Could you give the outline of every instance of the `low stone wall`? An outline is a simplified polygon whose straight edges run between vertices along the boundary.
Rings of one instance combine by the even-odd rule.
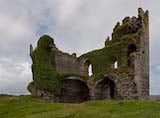
[[[74,102],[78,103],[83,102],[89,100],[90,100],[90,95],[89,88],[87,84],[84,80],[79,77],[71,76],[73,77],[69,77],[62,81],[61,86],[60,93],[58,95],[54,95],[54,93],[42,90],[38,90],[34,88],[33,87],[31,92],[32,96],[36,96],[44,100],[52,102],[59,102],[74,103]]]
[[[66,78],[66,79],[62,81],[62,85],[61,87],[60,94],[58,95],[54,95],[54,93],[48,92],[46,91],[33,89],[32,91],[32,95],[35,96],[37,96],[44,100],[58,102],[63,102],[72,103],[77,102],[75,103],[83,102],[89,100],[93,100],[112,99],[116,100],[127,99],[140,99],[140,96],[138,96],[137,87],[133,76],[128,76],[124,74],[114,74],[114,75],[111,80],[109,77],[104,77],[103,79],[99,80],[94,84],[91,86],[88,85],[84,80],[79,77],[74,76]],[[116,77],[120,77],[122,79],[120,79]]]
[[[138,91],[137,84],[136,84],[133,72],[129,73],[119,73],[117,72],[113,74],[110,78],[114,81],[115,87],[114,89],[115,91],[114,99],[139,99],[140,96],[138,96]]]

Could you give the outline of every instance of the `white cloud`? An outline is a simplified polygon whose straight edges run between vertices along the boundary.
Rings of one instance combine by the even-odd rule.
[[[160,72],[160,65],[157,65],[156,68],[157,71]]]
[[[28,93],[26,88],[27,88],[28,83],[30,82],[32,77],[30,68],[30,64],[27,62],[19,61],[15,62],[14,60],[6,59],[7,58],[4,58],[0,59],[0,64],[1,62],[0,69],[0,93],[18,94],[20,94],[17,92],[21,92],[21,94],[25,94]]]
[[[154,95],[158,94],[159,96],[160,92],[160,77],[159,73],[155,72],[156,71],[151,71],[150,78],[151,78],[150,81],[150,93]]]

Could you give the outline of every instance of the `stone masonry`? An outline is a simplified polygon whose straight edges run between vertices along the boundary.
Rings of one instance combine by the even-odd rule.
[[[58,102],[81,102],[89,100],[93,100],[110,99],[114,100],[129,99],[148,100],[149,96],[149,20],[148,11],[144,12],[140,7],[138,10],[138,17],[127,17],[123,19],[122,24],[118,22],[113,31],[111,39],[107,38],[103,49],[98,50],[87,53],[77,58],[75,53],[71,55],[63,52],[58,49],[54,43],[54,41],[48,42],[45,47],[43,47],[45,53],[46,50],[48,58],[44,58],[42,54],[42,60],[38,61],[37,60],[41,54],[37,52],[38,48],[33,50],[33,46],[30,46],[30,51],[33,62],[32,68],[33,76],[33,82],[29,84],[28,88],[33,96],[37,96],[44,100]],[[54,80],[53,85],[59,82],[60,84],[59,88],[55,89],[59,92],[55,92],[49,89],[52,88],[52,79]],[[93,76],[88,75],[88,70],[90,65],[92,65]],[[50,64],[51,62],[51,66],[44,66],[44,64]],[[114,67],[116,62],[118,63],[118,67]],[[63,77],[63,79],[59,80],[56,78]],[[51,74],[47,74],[44,72],[51,72]],[[43,87],[43,83],[48,83],[49,83],[44,86]],[[40,43],[37,45],[40,47]],[[50,60],[47,63],[46,60]],[[60,76],[56,76],[57,73]],[[45,36],[49,38],[49,36]]]

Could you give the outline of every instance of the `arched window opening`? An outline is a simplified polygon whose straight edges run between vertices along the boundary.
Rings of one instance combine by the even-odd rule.
[[[90,61],[90,59],[89,61],[88,59],[84,61],[85,73],[86,75],[90,77],[91,76],[93,75],[93,67]]]
[[[114,64],[114,69],[117,69],[118,67],[118,61],[115,61]]]
[[[91,76],[93,75],[92,66],[92,64],[90,64],[88,68],[88,75]]]
[[[111,59],[112,64],[111,62],[111,68],[113,69],[117,69],[118,67],[118,63],[117,58],[113,56]]]
[[[135,44],[131,44],[128,46],[127,53],[127,65],[130,66],[132,65],[132,63],[130,59],[129,58],[131,53],[135,52],[137,49],[136,45]]]

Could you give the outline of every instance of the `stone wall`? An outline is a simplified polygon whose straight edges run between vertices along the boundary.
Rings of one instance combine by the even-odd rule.
[[[55,51],[54,55],[55,54],[54,62],[55,60],[56,71],[60,73],[67,73],[71,74],[70,73],[79,75],[88,76],[88,68],[85,64],[85,60],[87,59],[82,58],[78,58],[78,59],[75,57],[66,53],[64,53],[60,51],[56,50],[58,51]]]
[[[32,90],[32,94],[33,96],[37,96],[44,100],[58,102],[70,102],[68,103],[77,102],[81,102],[89,100],[96,100],[111,99],[115,100],[130,99],[141,99],[141,96],[138,95],[138,91],[136,83],[133,76],[129,76],[125,74],[116,74],[115,72],[114,78],[113,76],[111,80],[110,77],[104,77],[104,78],[97,81],[92,85],[88,85],[82,78],[74,76],[69,77],[62,81],[62,85],[60,91],[59,90],[60,93],[56,95],[54,95],[54,93],[42,90],[38,90],[34,89]],[[122,79],[117,78],[117,76],[121,78],[124,78]]]
[[[89,100],[91,100],[90,95],[90,93],[89,88],[87,84],[82,78],[74,76],[70,76],[72,77],[69,77],[63,80],[61,84],[61,89],[60,87],[59,93],[55,94],[52,92],[47,91],[43,90],[41,90],[34,88],[31,90],[32,96],[37,96],[42,99],[47,101],[54,102],[52,101],[57,102],[64,102],[69,103],[78,102],[76,103],[83,102]]]
[[[33,50],[33,46],[30,46],[30,51],[33,62],[37,64],[33,74],[38,73],[33,80],[33,83],[40,82],[38,84],[42,85],[41,82],[47,82],[43,89],[37,88],[33,84],[31,88],[31,95],[40,97],[40,98],[48,101],[63,102],[82,102],[88,100],[115,99],[113,100],[128,99],[136,99],[147,100],[149,96],[149,30],[148,11],[144,12],[142,9],[138,9],[138,18],[134,17],[126,17],[122,22],[122,24],[118,23],[113,30],[112,40],[107,39],[105,43],[105,47],[101,49],[92,51],[85,54],[78,58],[74,55],[76,54],[70,55],[59,50],[48,36],[46,39],[42,37],[40,43],[41,44],[44,48],[39,50],[37,49]],[[48,91],[47,83],[52,88],[52,84],[60,85],[58,89],[58,93],[55,93]],[[93,67],[93,75],[88,77],[88,68],[91,63]],[[115,61],[119,62],[118,63],[118,67],[116,68],[113,67]],[[43,58],[44,52],[46,52],[48,58]],[[36,61],[39,57],[41,60]],[[47,64],[45,69],[44,64]],[[43,42],[46,46],[43,46]],[[39,67],[41,67],[41,72],[39,68]],[[65,74],[68,75],[66,78]],[[50,80],[56,80],[54,81],[49,81]],[[49,71],[51,73],[46,73]],[[87,77],[87,79],[82,77]],[[38,75],[42,75],[42,77]]]
[[[135,69],[134,73],[137,86],[138,90],[138,93],[142,100],[143,99],[150,99],[148,98],[149,96],[149,26],[148,11],[144,12],[140,7],[138,10],[139,15],[138,13],[139,18],[141,21],[142,26],[142,30],[139,36],[139,40],[140,40],[139,46],[140,48],[138,53],[136,57],[135,56],[134,65],[134,71]]]
[[[95,83],[91,90],[92,90],[91,98],[96,100],[103,99],[117,99],[115,100],[122,99],[140,99],[140,96],[138,96],[138,90],[136,82],[134,78],[134,75],[130,74],[130,75],[122,73],[114,73],[113,76],[105,76],[104,78],[97,81]]]

